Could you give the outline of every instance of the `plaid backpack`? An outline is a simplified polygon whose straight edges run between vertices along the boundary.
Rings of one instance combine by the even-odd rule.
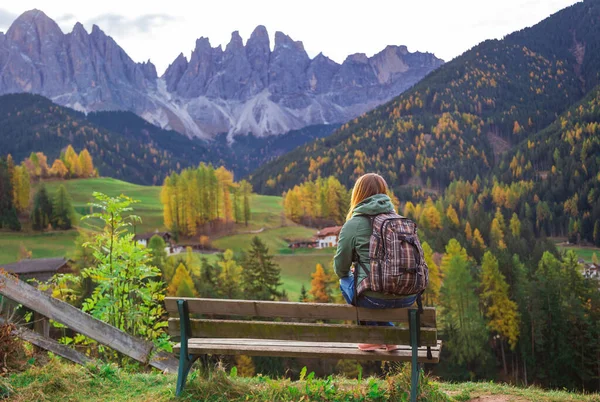
[[[369,252],[370,264],[370,273],[359,259],[358,265],[367,273],[367,277],[357,286],[356,296],[360,295],[365,289],[395,295],[407,295],[420,294],[426,289],[429,279],[428,267],[425,262],[422,248],[417,233],[417,225],[411,220],[392,212],[371,216],[364,216],[371,221],[373,230],[370,239],[370,248]]]

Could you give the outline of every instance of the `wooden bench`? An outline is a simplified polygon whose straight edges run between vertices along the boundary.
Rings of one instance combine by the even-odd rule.
[[[180,298],[170,297],[165,299],[166,308],[169,313],[169,334],[180,339],[180,343],[173,349],[180,355],[176,395],[180,395],[185,385],[187,376],[194,361],[204,355],[237,355],[322,358],[393,361],[412,361],[411,400],[416,402],[419,374],[419,363],[438,363],[442,343],[437,338],[435,308],[426,307],[421,315],[416,308],[374,310],[354,307],[350,305],[191,298]],[[349,324],[329,324],[310,322],[284,322],[285,319],[348,321],[391,321],[397,323],[395,327],[369,326]],[[357,348],[357,343],[395,344],[403,346],[397,351],[362,351]],[[204,317],[200,319],[190,318],[190,314]],[[281,319],[278,321],[264,321],[264,319]],[[257,317],[262,321],[249,321]]]

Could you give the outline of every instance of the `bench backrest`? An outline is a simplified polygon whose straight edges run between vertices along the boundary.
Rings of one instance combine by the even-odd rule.
[[[166,308],[170,315],[169,324],[169,334],[173,337],[179,337],[181,328],[177,300],[186,300],[186,315],[203,316],[199,319],[190,319],[190,329],[188,336],[192,338],[232,338],[265,339],[297,341],[360,343],[376,343],[406,345],[410,345],[409,316],[409,309],[368,309],[339,304],[305,303],[195,298],[184,298],[170,297],[165,299]],[[436,313],[435,308],[425,307],[423,313],[419,315],[419,342],[421,346],[437,346]],[[301,322],[264,321],[264,319],[280,319],[346,321],[356,321],[357,317],[362,321],[390,321],[399,324],[395,327],[363,326],[352,324],[320,324]],[[250,321],[253,317],[261,321]]]

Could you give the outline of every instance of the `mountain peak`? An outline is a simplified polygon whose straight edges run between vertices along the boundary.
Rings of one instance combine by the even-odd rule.
[[[226,47],[226,51],[228,50],[235,49],[239,49],[243,48],[243,41],[239,33],[239,31],[235,30],[237,31],[232,32],[230,41],[228,45]]]
[[[73,34],[78,35],[86,35],[88,34],[86,30],[83,25],[79,22],[77,22],[74,26],[72,32]]]
[[[265,26],[263,25],[258,25],[253,31],[250,37],[251,39],[254,38],[265,38],[265,36],[268,40],[268,32]]]
[[[275,36],[275,51],[279,48],[292,48],[304,52],[305,50],[302,41],[294,41],[291,37],[280,31],[276,31]]]
[[[49,37],[59,37],[63,35],[63,33],[58,25],[42,11],[37,9],[32,9],[21,14],[13,23],[7,32],[9,39],[20,42],[31,40],[30,37],[38,35],[46,38]],[[35,27],[37,32],[31,31],[31,27]]]

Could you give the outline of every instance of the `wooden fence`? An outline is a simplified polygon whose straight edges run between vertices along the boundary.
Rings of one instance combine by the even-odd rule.
[[[170,372],[176,372],[178,367],[178,361],[174,355],[160,351],[155,352],[153,343],[148,341],[136,338],[118,329],[83,312],[79,309],[67,303],[52,297],[40,291],[34,287],[14,277],[5,275],[0,277],[0,293],[10,299],[23,305],[41,315],[65,325],[73,330],[136,360],[144,364],[148,364],[163,371]],[[42,335],[34,338],[33,331],[22,331],[23,338],[40,347],[48,349],[44,345],[53,347],[53,352],[65,357],[71,358],[56,351],[56,342]],[[77,359],[82,360],[79,355]],[[70,359],[79,363],[79,361]]]

